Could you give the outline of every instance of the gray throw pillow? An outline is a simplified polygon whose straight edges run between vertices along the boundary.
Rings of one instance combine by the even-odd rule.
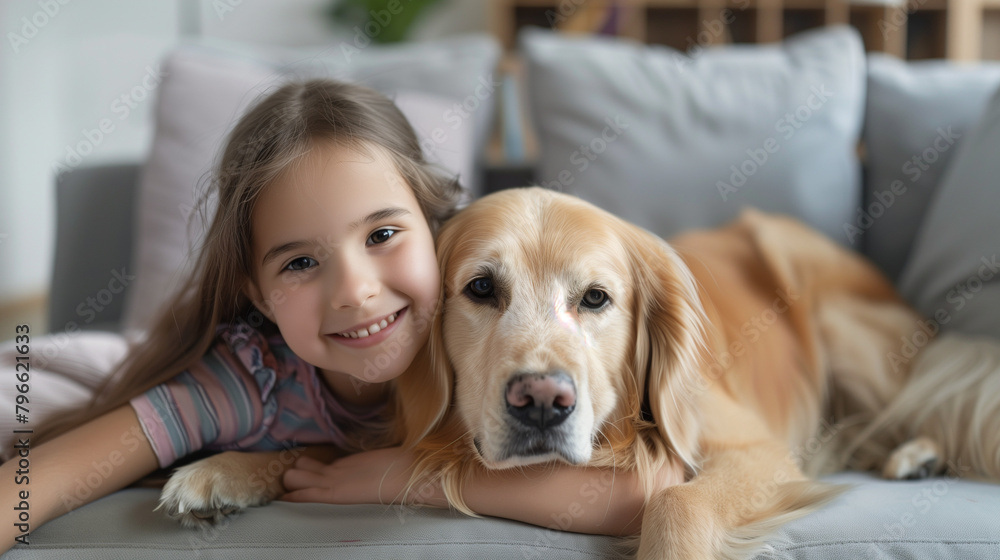
[[[869,56],[867,110],[863,135],[867,154],[864,212],[855,214],[848,236],[854,247],[864,246],[864,251],[891,279],[896,280],[902,270],[929,202],[949,162],[981,114],[992,93],[1000,84],[1000,63],[964,65],[943,61],[908,62],[887,55],[873,54]]]
[[[917,235],[910,259],[903,271],[899,283],[901,291],[923,314],[934,319],[943,329],[972,334],[989,335],[1000,338],[1000,89],[993,96],[976,127],[969,132],[944,174]]]
[[[689,228],[715,226],[735,218],[744,205],[795,216],[846,244],[843,229],[860,205],[860,168],[856,153],[862,121],[865,83],[865,58],[858,32],[848,27],[833,27],[804,33],[772,46],[736,45],[685,54],[673,49],[599,37],[573,37],[530,28],[522,33],[520,43],[527,64],[529,99],[541,151],[537,180],[540,185],[571,192],[664,237]]]

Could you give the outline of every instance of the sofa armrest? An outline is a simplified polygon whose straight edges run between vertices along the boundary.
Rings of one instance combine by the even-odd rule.
[[[52,273],[48,319],[51,332],[73,331],[77,329],[118,331],[128,289],[133,281],[131,262],[134,199],[140,167],[137,163],[78,168],[62,174],[56,180],[56,233],[55,260]]]

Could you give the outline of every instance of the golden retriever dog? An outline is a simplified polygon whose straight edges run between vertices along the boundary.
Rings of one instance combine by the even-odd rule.
[[[577,198],[538,188],[502,191],[473,203],[444,226],[437,242],[446,299],[430,344],[448,358],[438,394],[454,396],[437,404],[447,416],[438,434],[426,442],[419,468],[427,476],[441,475],[452,505],[467,511],[460,493],[462,478],[473,468],[501,469],[552,461],[637,471],[648,493],[639,546],[640,558],[702,559],[747,557],[769,531],[822,505],[840,489],[811,479],[805,474],[849,466],[881,470],[889,479],[925,476],[960,466],[969,473],[1000,480],[1000,374],[1000,354],[995,343],[960,339],[930,343],[939,328],[910,309],[873,265],[796,221],[748,210],[726,228],[685,234],[667,242]],[[660,490],[653,488],[652,475],[671,462],[687,470],[687,483]],[[809,441],[826,430],[822,451]],[[946,379],[963,389],[942,392]]]
[[[685,234],[667,242],[575,197],[538,188],[504,190],[476,201],[443,226],[438,241],[445,304],[432,329],[426,375],[398,387],[409,411],[410,430],[435,432],[420,445],[413,486],[426,477],[440,477],[452,505],[469,513],[459,490],[470,469],[501,469],[554,461],[637,472],[648,494],[638,551],[640,557],[692,560],[751,556],[771,530],[822,505],[840,490],[809,477],[846,466],[879,470],[888,478],[921,477],[950,470],[1000,480],[1000,351],[996,342],[935,336],[939,327],[910,308],[871,264],[794,220],[748,211],[726,228]],[[184,467],[167,483],[162,504],[185,524],[198,524],[268,500],[281,493],[280,473],[267,480],[253,476],[290,457],[229,452]],[[670,464],[686,471],[687,483],[656,489],[653,475]]]

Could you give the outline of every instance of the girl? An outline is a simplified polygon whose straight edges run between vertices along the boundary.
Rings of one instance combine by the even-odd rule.
[[[67,416],[34,437],[31,452],[31,479],[43,482],[30,488],[32,527],[123,487],[200,449],[278,450],[294,444],[328,443],[345,452],[403,444],[386,452],[393,464],[439,420],[419,416],[424,407],[408,406],[395,395],[418,400],[426,389],[427,333],[441,293],[432,232],[455,208],[461,189],[455,179],[442,177],[424,159],[413,129],[391,101],[366,87],[316,80],[285,85],[253,107],[232,130],[212,182],[219,202],[190,278],[160,316],[145,340],[130,353],[91,409]],[[592,473],[566,467],[551,471],[544,482],[513,473],[483,481],[482,492],[473,492],[469,504],[479,512],[547,525],[551,513],[563,512]],[[589,519],[577,520],[574,531],[620,533],[636,529],[643,498],[635,484],[627,482]],[[4,511],[11,512],[21,487],[15,486],[15,460],[0,466],[0,494]],[[86,497],[73,494],[81,480],[93,481],[94,463],[116,465]],[[509,496],[524,490],[549,494],[548,499],[513,507]],[[0,552],[14,544],[17,530],[9,521],[0,523]],[[441,503],[432,491],[425,501]]]

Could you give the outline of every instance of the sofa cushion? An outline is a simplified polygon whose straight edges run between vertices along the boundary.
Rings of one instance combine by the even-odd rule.
[[[913,481],[885,481],[863,473],[847,472],[828,477],[827,481],[848,485],[850,489],[820,511],[786,525],[772,538],[757,559],[818,560],[860,559],[957,560],[984,560],[996,558],[1000,548],[1000,485],[957,479],[953,475]]]
[[[468,558],[587,559],[620,558],[621,542],[614,538],[555,531],[511,521],[491,518],[477,519],[433,508],[417,509],[392,506],[340,506],[276,502],[227,520],[218,527],[205,531],[187,530],[154,510],[159,493],[152,489],[129,489],[106,497],[31,531],[31,545],[14,547],[3,559],[82,560],[116,558],[168,560],[194,557],[251,560],[277,557],[362,559],[375,558]],[[904,558],[916,560],[983,560],[996,558],[999,547],[1000,486],[942,477],[912,482],[882,481],[861,473],[843,473],[826,479],[851,488],[822,510],[786,525],[773,535],[756,559],[812,560]]]
[[[926,316],[934,318],[943,328],[971,334],[989,335],[1000,338],[1000,218],[1000,112],[1000,90],[996,91],[978,123],[967,135],[944,174],[915,239],[910,259],[903,271],[899,283],[902,294]]]
[[[48,323],[50,332],[75,333],[78,329],[97,330],[117,330],[128,293],[132,288],[133,272],[129,259],[133,243],[132,211],[135,204],[135,186],[139,173],[138,165],[121,164],[96,167],[77,167],[59,175],[56,182],[56,229],[55,252],[49,292]]]
[[[896,280],[903,268],[933,193],[953,156],[981,115],[991,94],[1000,84],[1000,64],[992,63],[961,65],[945,61],[908,62],[883,54],[869,55],[866,115],[863,136],[866,148],[865,201],[863,213],[855,212],[847,237],[855,247],[864,246],[864,251],[891,279]]]
[[[509,520],[474,518],[440,509],[371,505],[342,506],[276,502],[228,519],[219,526],[205,530],[187,530],[155,509],[159,493],[156,489],[125,489],[56,519],[31,532],[30,546],[19,546],[4,555],[4,560],[106,560],[113,557],[135,560],[177,560],[194,558],[268,560],[275,558],[320,559],[424,558],[431,560],[483,558],[567,559],[602,559],[615,557],[616,539],[549,530]]]
[[[844,243],[843,227],[860,203],[860,170],[856,152],[862,122],[865,82],[865,61],[860,38],[852,28],[836,27],[801,34],[776,45],[713,48],[686,55],[672,49],[605,38],[575,37],[538,30],[523,31],[520,42],[527,63],[531,109],[542,155],[537,178],[542,186],[569,191],[664,237],[689,228],[716,226],[733,219],[747,205],[795,216]]]
[[[162,66],[164,77],[158,89],[155,132],[150,156],[141,176],[135,215],[135,239],[132,262],[136,277],[127,300],[123,323],[127,329],[145,329],[162,303],[167,300],[186,275],[185,263],[205,227],[193,212],[210,178],[211,169],[225,136],[245,109],[260,95],[291,78],[327,77],[363,83],[394,97],[417,131],[428,157],[458,174],[464,185],[471,186],[477,146],[484,144],[492,115],[490,100],[494,85],[492,75],[500,50],[491,38],[472,36],[402,47],[369,47],[355,52],[342,45],[324,51],[286,50],[258,51],[245,46],[193,44],[180,47],[168,56]]]

